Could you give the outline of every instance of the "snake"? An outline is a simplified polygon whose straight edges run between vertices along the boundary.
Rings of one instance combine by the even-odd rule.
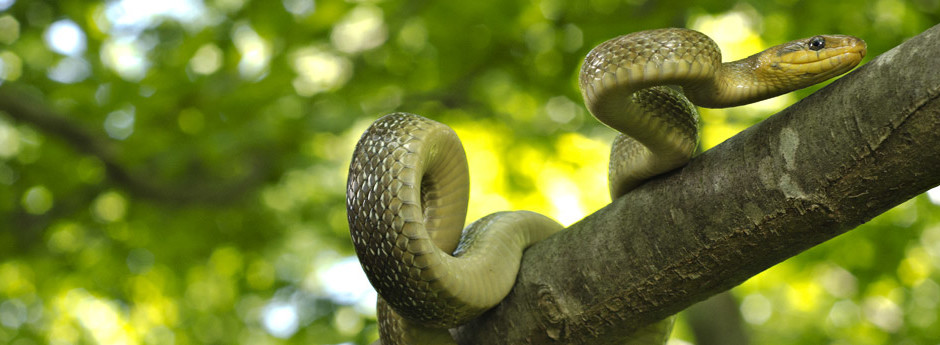
[[[357,142],[349,168],[346,193],[347,215],[352,242],[366,276],[378,293],[377,314],[381,344],[455,344],[450,330],[475,318],[499,303],[512,289],[524,249],[564,228],[553,219],[531,211],[504,211],[491,214],[464,226],[469,198],[469,167],[463,147],[451,127],[418,115],[396,111],[373,122]],[[695,106],[717,108],[747,104],[813,85],[853,69],[865,55],[866,45],[860,38],[844,35],[819,35],[780,44],[740,60],[722,63],[719,46],[705,34],[690,29],[668,28],[629,33],[601,43],[588,53],[580,70],[579,85],[586,107],[596,119],[620,133],[612,145],[608,175],[611,198],[618,198],[657,176],[678,169],[690,161],[698,147],[698,114]],[[671,318],[648,326],[626,342],[630,344],[662,344],[667,339],[672,326]]]

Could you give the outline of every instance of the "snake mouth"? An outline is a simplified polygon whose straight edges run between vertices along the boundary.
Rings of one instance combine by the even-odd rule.
[[[866,47],[864,43],[849,45],[817,52],[813,51],[792,52],[788,62],[778,62],[778,67],[789,75],[794,76],[798,76],[802,79],[806,79],[810,83],[815,83],[846,72],[858,65],[866,53]]]
[[[790,46],[785,48],[788,52],[778,56],[780,60],[777,65],[792,73],[814,75],[818,74],[832,76],[840,74],[857,65],[865,55],[867,51],[867,46],[864,41],[850,36],[836,35],[820,36],[824,37],[827,47],[818,50],[808,49],[791,50]]]

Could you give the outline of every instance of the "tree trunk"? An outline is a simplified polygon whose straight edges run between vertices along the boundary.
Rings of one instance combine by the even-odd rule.
[[[650,181],[526,252],[515,287],[509,296],[496,308],[455,331],[460,344],[622,344],[633,331],[737,285],[773,265],[857,226],[940,183],[940,74],[936,70],[940,54],[940,26],[935,26],[792,106],[693,159],[686,167]]]

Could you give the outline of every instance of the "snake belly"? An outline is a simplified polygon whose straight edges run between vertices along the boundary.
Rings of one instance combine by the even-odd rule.
[[[547,217],[528,211],[494,213],[477,221],[460,231],[466,217],[469,188],[467,158],[455,133],[445,125],[410,113],[394,113],[378,119],[362,136],[355,149],[347,183],[347,214],[355,250],[371,283],[379,293],[378,311],[381,342],[386,345],[405,344],[454,344],[447,329],[466,322],[498,303],[511,290],[524,248],[562,229],[559,224]],[[616,199],[652,177],[675,169],[687,163],[696,149],[698,119],[695,106],[721,107],[745,104],[805,87],[845,72],[855,66],[865,54],[865,42],[850,36],[828,35],[788,42],[741,60],[722,64],[717,44],[702,33],[684,29],[659,29],[624,35],[596,46],[587,56],[581,70],[580,85],[586,106],[598,120],[622,133],[612,147],[609,175],[611,196]],[[664,344],[672,325],[671,318],[639,330],[627,344]]]

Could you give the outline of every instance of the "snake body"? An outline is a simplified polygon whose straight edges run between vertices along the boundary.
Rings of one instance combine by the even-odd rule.
[[[366,130],[355,149],[347,185],[347,214],[354,246],[369,280],[379,293],[380,332],[383,344],[438,344],[452,342],[447,329],[466,322],[492,307],[508,293],[514,283],[523,249],[561,229],[561,225],[547,217],[528,211],[498,212],[480,219],[461,231],[466,215],[469,191],[468,168],[465,153],[455,133],[445,125],[413,114],[397,113],[382,117]]]
[[[500,212],[485,217],[460,230],[466,216],[469,183],[466,156],[454,132],[445,125],[412,114],[396,113],[380,118],[363,134],[354,152],[347,185],[348,222],[356,252],[369,279],[380,295],[378,310],[382,344],[441,344],[454,343],[447,329],[463,324],[498,303],[512,288],[524,248],[562,229],[560,225],[547,217],[527,211]],[[649,178],[680,167],[690,159],[697,145],[697,113],[694,106],[725,107],[753,102],[812,85],[845,72],[857,65],[866,52],[865,42],[852,36],[824,35],[788,42],[738,61],[722,63],[718,47],[707,35],[691,30],[674,28],[644,31],[617,37],[594,48],[587,56],[580,72],[580,86],[587,108],[600,121],[622,133],[613,144],[609,173],[611,197],[619,197]],[[648,327],[654,335],[632,340],[631,344],[662,344],[672,324],[667,321]]]

